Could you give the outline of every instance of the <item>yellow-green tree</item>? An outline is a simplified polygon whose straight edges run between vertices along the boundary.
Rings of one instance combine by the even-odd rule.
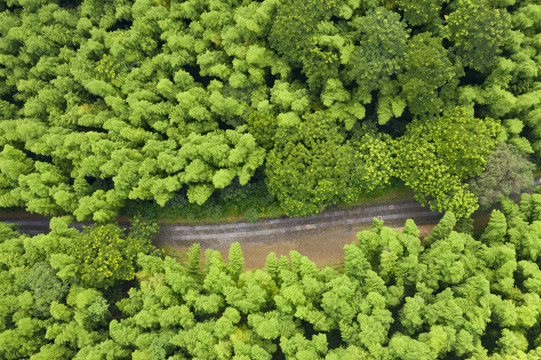
[[[135,264],[138,253],[151,253],[155,249],[151,244],[152,239],[158,230],[157,224],[136,219],[131,223],[130,234],[126,236],[124,230],[115,224],[96,225],[91,227],[85,227],[81,234],[80,239],[75,245],[74,256],[79,262],[79,273],[84,284],[91,287],[102,288],[107,288],[114,285],[119,280],[132,280],[135,276]]]
[[[463,185],[464,181],[470,177],[478,175],[483,171],[487,158],[496,145],[500,129],[499,123],[491,119],[480,119],[472,116],[463,108],[457,108],[453,111],[441,116],[428,119],[418,119],[409,124],[406,135],[398,141],[396,175],[404,180],[407,186],[411,187],[415,192],[416,199],[422,203],[429,201],[433,210],[440,211],[453,211],[458,218],[467,217],[478,208],[477,199],[468,189],[468,185]]]

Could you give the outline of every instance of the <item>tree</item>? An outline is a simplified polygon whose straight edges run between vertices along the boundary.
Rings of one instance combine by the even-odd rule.
[[[510,26],[509,16],[504,10],[498,9],[494,9],[485,1],[459,0],[456,4],[456,9],[446,17],[446,32],[445,37],[451,41],[454,46],[454,50],[465,66],[470,66],[474,69],[482,72],[490,69],[493,65],[500,48],[504,41]]]
[[[275,145],[268,157],[266,171],[269,190],[278,198],[282,207],[287,214],[298,216],[317,213],[323,207],[339,201],[352,202],[364,191],[370,191],[388,182],[391,174],[392,159],[392,150],[389,144],[391,139],[367,134],[358,141],[347,141],[328,112],[321,111],[304,117],[302,122],[289,127],[284,126],[278,129],[275,139]]]
[[[408,108],[411,113],[418,116],[429,115],[437,115],[443,110],[444,102],[438,91],[447,84],[451,85],[450,83],[456,76],[453,66],[448,57],[447,51],[442,45],[440,39],[432,37],[430,33],[422,33],[412,37],[406,46],[403,63],[403,72],[397,76],[404,95],[408,102]]]
[[[121,229],[116,224],[96,225],[92,227],[85,227],[82,233],[80,241],[75,245],[74,256],[80,262],[79,270],[82,282],[89,286],[99,288],[107,288],[113,286],[120,280],[132,280],[135,276],[135,261],[138,253],[151,253],[154,249],[151,244],[151,240],[157,232],[157,225],[137,219],[131,224],[130,234],[126,237]]]
[[[24,204],[18,184],[19,175],[25,175],[31,172],[33,167],[33,161],[26,156],[23,152],[10,145],[5,145],[0,154],[0,175],[1,185],[0,200],[3,207],[21,206]]]
[[[23,175],[19,177],[19,186],[21,190],[21,196],[25,202],[27,210],[32,212],[39,213],[46,215],[56,215],[63,209],[55,203],[55,199],[58,195],[56,192],[61,189],[69,191],[69,186],[61,186],[67,183],[67,177],[63,176],[62,171],[56,166],[43,162],[36,161],[34,164],[36,170],[32,173],[27,175]],[[67,200],[68,210],[70,206],[69,200]]]
[[[449,2],[449,0],[423,0],[412,2],[405,0],[398,0],[397,3],[398,7],[403,11],[405,21],[412,26],[424,26],[429,30],[438,30],[441,26],[442,21],[441,16],[442,5]]]
[[[435,241],[447,238],[451,233],[456,224],[456,218],[452,212],[446,212],[442,219],[441,219],[436,227],[432,230],[431,234],[423,239],[423,246],[429,246]]]
[[[318,113],[305,117],[303,122],[292,127],[281,127],[275,139],[275,146],[269,155],[266,170],[268,188],[279,200],[283,209],[290,215],[301,215],[314,214],[320,211],[321,207],[332,203],[337,197],[339,189],[345,189],[345,177],[341,176],[347,170],[341,161],[346,155],[342,145],[344,138],[324,113]]]
[[[338,57],[335,52],[327,50],[319,45],[320,39],[318,27],[322,22],[329,19],[337,10],[341,4],[341,1],[327,0],[313,0],[307,1],[291,0],[286,2],[279,7],[268,38],[269,44],[272,48],[284,55],[286,59],[294,67],[301,64],[312,88],[320,88],[322,83],[327,79],[336,75],[338,63]]]
[[[390,137],[383,134],[371,134],[367,133],[360,138],[360,140],[353,143],[354,149],[356,151],[357,161],[351,174],[353,186],[357,188],[360,193],[369,193],[377,189],[388,185],[394,172],[395,162],[395,142]]]
[[[26,286],[32,291],[34,299],[34,314],[39,318],[46,318],[50,317],[50,307],[53,301],[61,301],[66,294],[68,289],[67,284],[62,283],[55,275],[55,273],[48,262],[38,262],[27,272],[26,279]]]
[[[406,49],[406,45],[408,37],[408,31],[398,15],[384,8],[376,8],[365,16],[358,18],[352,24],[356,27],[356,31],[360,36],[360,43],[352,53],[348,63],[348,75],[351,80],[356,82],[359,87],[360,92],[368,95],[373,91],[381,89],[382,85],[389,81],[390,77],[400,72],[400,61]]]
[[[231,245],[229,252],[229,265],[230,273],[233,279],[238,279],[242,271],[244,264],[244,259],[242,251],[239,243],[236,242]]]
[[[470,186],[471,190],[479,199],[480,205],[484,208],[489,207],[502,198],[512,195],[517,195],[524,191],[532,191],[534,186],[533,173],[535,165],[529,161],[525,155],[520,153],[516,147],[512,145],[504,143],[500,143],[496,147],[493,153],[488,157],[485,169],[481,174],[470,181]]]
[[[397,175],[407,183],[415,192],[416,199],[421,202],[430,201],[432,208],[437,211],[453,211],[458,218],[468,217],[478,207],[476,198],[463,183],[469,177],[477,175],[482,172],[488,156],[493,150],[496,144],[499,133],[499,124],[491,119],[478,119],[471,116],[462,108],[456,108],[454,111],[425,121],[418,119],[408,125],[408,133],[399,141],[397,153]]]
[[[259,146],[260,146],[269,152],[273,148],[274,144],[273,138],[277,129],[277,120],[275,115],[269,111],[252,111],[246,120],[248,128],[248,132],[253,136]]]

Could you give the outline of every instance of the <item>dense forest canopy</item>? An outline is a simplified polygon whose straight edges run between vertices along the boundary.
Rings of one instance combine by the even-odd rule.
[[[332,203],[349,202],[398,178],[414,190],[419,201],[428,201],[434,210],[454,212],[458,218],[468,217],[478,206],[478,197],[489,199],[481,185],[491,183],[477,179],[474,194],[468,183],[483,172],[490,154],[502,141],[508,144],[506,156],[541,158],[541,6],[537,0],[265,0],[261,1],[239,0],[78,0],[2,0],[0,8],[0,207],[22,207],[41,214],[74,214],[78,220],[110,221],[128,204],[174,206],[190,203],[212,207],[216,198],[259,201],[275,197],[288,215],[314,214]],[[493,173],[505,174],[512,163],[502,162],[492,165]],[[514,169],[532,170],[526,165]]]
[[[0,0],[0,206],[57,216],[50,221],[51,233],[30,237],[16,233],[14,225],[0,224],[0,359],[247,359],[350,360],[541,359],[541,194],[522,195],[520,206],[506,198],[483,232],[472,237],[470,215],[480,206],[489,207],[505,196],[533,187],[532,172],[541,162],[541,5],[535,0]],[[314,214],[334,203],[349,203],[396,183],[414,189],[416,199],[446,214],[430,235],[422,239],[412,219],[398,232],[376,219],[371,230],[358,233],[358,242],[346,246],[343,269],[319,268],[296,251],[280,258],[271,252],[263,269],[243,272],[244,259],[239,243],[232,244],[227,262],[218,251],[206,250],[204,262],[199,245],[194,245],[183,264],[150,245],[158,230],[157,224],[134,216],[127,231],[111,221],[119,214],[162,215],[157,209],[186,209],[186,213],[220,214],[222,204],[232,204],[254,220],[264,204],[278,204],[288,216]],[[98,222],[80,232],[69,226],[74,219]]]
[[[269,254],[264,268],[253,271],[243,271],[243,254],[238,242],[231,246],[227,262],[218,251],[206,250],[204,264],[197,244],[193,246],[187,262],[182,264],[153,250],[149,242],[156,229],[152,223],[136,220],[127,235],[112,224],[98,225],[81,232],[69,227],[70,217],[53,218],[50,233],[31,237],[14,232],[6,223],[0,223],[0,358],[5,359],[128,359],[141,360],[224,359],[247,360],[295,359],[300,360],[425,360],[448,359],[495,360],[538,360],[541,355],[541,194],[524,195],[519,206],[510,200],[503,201],[501,210],[494,210],[486,229],[478,236],[453,231],[455,216],[449,211],[428,237],[420,241],[418,229],[412,220],[407,221],[402,232],[383,226],[383,222],[375,219],[372,229],[357,233],[358,241],[346,246],[344,266],[339,271],[328,267],[319,269],[308,259],[295,251],[278,259],[275,253]],[[89,245],[100,243],[97,249]]]

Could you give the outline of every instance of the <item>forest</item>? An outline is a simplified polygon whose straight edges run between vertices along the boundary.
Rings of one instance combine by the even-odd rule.
[[[541,2],[531,0],[0,0],[0,211],[22,211],[50,216],[50,232],[34,236],[22,235],[15,224],[0,223],[0,359],[267,360],[285,359],[312,360],[452,360],[536,360],[541,358],[541,188],[534,189],[533,173],[541,168]],[[279,257],[271,251],[263,268],[247,271],[239,242],[232,245],[227,260],[217,251],[193,245],[183,262],[152,245],[161,218],[219,218],[232,212],[254,222],[263,215],[305,216],[397,189],[412,189],[416,200],[444,217],[426,238],[411,218],[400,232],[375,219],[370,230],[357,232],[357,241],[345,246],[342,266],[320,268],[296,250]],[[486,228],[473,230],[471,215],[479,209],[491,213]],[[72,226],[74,221],[94,221],[80,232]],[[127,230],[116,223],[121,215],[131,220]]]
[[[453,231],[456,221],[454,214],[448,211],[429,236],[420,241],[418,228],[412,220],[407,221],[402,231],[391,229],[375,218],[372,229],[357,233],[357,241],[344,247],[344,266],[338,270],[328,267],[320,269],[296,251],[277,259],[276,253],[269,253],[264,269],[243,272],[244,255],[237,242],[231,246],[226,262],[218,251],[206,250],[203,265],[199,245],[193,245],[187,262],[182,264],[152,248],[149,241],[157,227],[151,223],[135,219],[127,236],[112,224],[96,225],[81,232],[69,227],[70,217],[55,217],[51,223],[51,232],[31,237],[17,233],[5,223],[0,223],[0,359],[107,359],[162,360],[200,359],[270,360],[274,359],[325,360],[434,360],[438,359],[535,360],[541,358],[541,192],[531,195],[523,194],[519,205],[508,199],[501,202],[501,210],[493,210],[487,228],[479,235]]]
[[[479,206],[490,206],[500,198],[532,187],[531,172],[541,160],[541,6],[537,0],[185,0],[1,0],[0,9],[0,208],[21,208],[44,215],[74,215],[77,220],[112,221],[118,214],[151,217],[219,214],[227,207],[254,219],[272,207],[290,216],[315,214],[334,203],[348,204],[378,189],[400,186],[413,189],[417,200],[437,211],[453,211],[458,219],[469,217]]]

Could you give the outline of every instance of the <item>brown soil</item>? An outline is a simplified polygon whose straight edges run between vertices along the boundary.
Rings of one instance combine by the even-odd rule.
[[[343,263],[343,246],[356,241],[356,232],[368,229],[368,227],[335,226],[316,233],[297,235],[285,235],[281,237],[277,237],[271,242],[251,242],[241,243],[245,261],[244,270],[251,270],[261,268],[264,266],[267,254],[274,252],[279,256],[283,255],[287,256],[291,250],[295,250],[307,257],[319,267],[328,266],[335,266]],[[183,247],[178,247],[168,246],[164,248],[168,255],[176,257],[181,261],[185,260],[188,249]],[[421,232],[421,237],[428,235],[435,225],[419,225],[418,227]],[[219,249],[223,257],[227,262],[228,254],[228,249]],[[402,227],[395,228],[401,232]]]

